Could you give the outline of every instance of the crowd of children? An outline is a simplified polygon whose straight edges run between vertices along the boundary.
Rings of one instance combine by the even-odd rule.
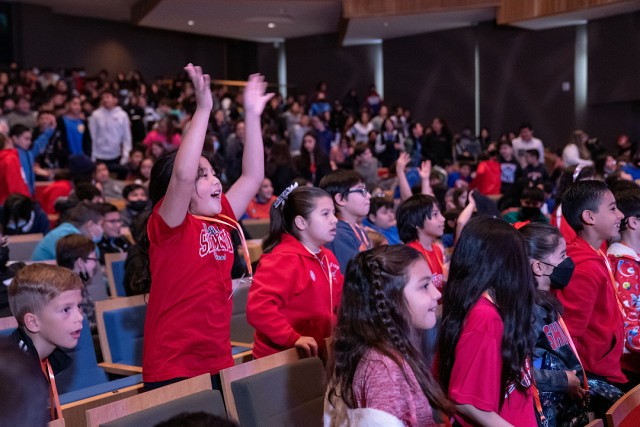
[[[68,95],[66,108],[41,100],[62,114],[57,119],[44,109],[33,129],[16,122],[1,139],[0,163],[24,176],[1,178],[2,226],[7,234],[25,234],[41,228],[42,209],[35,200],[38,175],[59,182],[71,181],[54,168],[70,166],[74,183],[55,205],[59,220],[34,249],[33,261],[56,260],[58,265],[37,264],[9,268],[6,239],[0,240],[0,273],[8,285],[0,303],[9,306],[19,325],[12,339],[43,372],[38,378],[50,389],[47,419],[60,418],[54,376],[69,363],[62,349],[76,346],[85,315],[94,329],[93,299],[106,296],[100,268],[106,252],[128,252],[126,290],[149,293],[144,331],[143,374],[146,391],[202,374],[210,374],[215,388],[220,388],[219,372],[233,365],[230,331],[235,276],[250,284],[246,315],[255,332],[252,355],[257,359],[291,348],[327,360],[329,379],[324,406],[324,426],[368,425],[405,426],[583,426],[594,413],[598,418],[640,378],[640,187],[631,180],[626,156],[613,163],[602,147],[583,133],[573,134],[565,153],[546,151],[528,123],[521,124],[518,135],[504,135],[494,141],[486,128],[478,139],[467,130],[454,137],[441,117],[425,128],[398,107],[392,114],[373,89],[364,110],[347,111],[326,101],[326,88],[321,86],[307,107],[303,99],[284,100],[267,92],[263,76],[251,75],[240,98],[213,87],[209,75],[190,63],[172,93],[186,94],[176,110],[156,98],[157,107],[176,116],[159,117],[157,127],[147,135],[118,105],[124,102],[140,121],[145,115],[139,82],[129,84],[125,96],[98,79],[79,90],[102,103],[94,114],[78,111],[82,98]],[[242,218],[269,219],[270,227],[257,268],[237,256],[237,246],[247,246]],[[135,244],[122,236],[122,223],[130,228]],[[88,117],[90,143],[80,127]],[[104,199],[124,201],[121,210]],[[132,146],[132,139],[149,149]]]

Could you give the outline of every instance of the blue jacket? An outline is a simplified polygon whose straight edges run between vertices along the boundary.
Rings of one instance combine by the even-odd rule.
[[[32,144],[30,150],[25,150],[19,147],[15,147],[18,152],[21,165],[26,178],[26,182],[31,194],[35,195],[35,180],[34,163],[36,158],[45,151],[50,138],[53,133],[53,129],[49,129],[41,133]]]
[[[39,261],[56,259],[56,245],[58,240],[65,236],[72,234],[81,234],[80,230],[72,224],[65,222],[52,230],[37,244],[32,255],[32,261]]]
[[[367,248],[372,247],[365,232],[361,229],[361,236],[358,238],[349,224],[341,220],[337,223],[337,230],[335,238],[332,242],[324,246],[331,250],[335,255],[340,266],[341,273],[345,274],[346,268],[349,261],[359,253],[362,242],[365,242]]]

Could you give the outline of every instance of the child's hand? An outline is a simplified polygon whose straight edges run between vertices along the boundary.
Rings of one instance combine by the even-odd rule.
[[[301,336],[294,344],[296,348],[301,349],[305,353],[307,357],[316,356],[318,355],[318,345],[314,338],[306,336]]]
[[[190,63],[184,68],[186,70],[193,84],[193,91],[195,95],[197,107],[198,109],[211,110],[213,106],[213,103],[210,84],[211,84],[210,76],[207,74],[203,74],[200,66],[195,66]]]
[[[565,371],[568,381],[568,394],[576,400],[581,400],[584,396],[586,392],[582,387],[579,379],[576,374],[576,369],[571,371]]]
[[[427,161],[423,161],[419,170],[419,174],[422,180],[427,180],[430,178],[431,172],[431,161],[429,160],[425,160]]]
[[[267,102],[274,96],[274,93],[265,94],[267,86],[263,76],[259,74],[252,74],[249,78],[244,93],[244,107],[246,113],[258,116],[261,115]]]
[[[400,153],[399,157],[396,162],[396,173],[398,174],[402,173],[403,174],[405,173],[406,167],[410,162],[411,158],[409,154],[405,152],[401,153]]]

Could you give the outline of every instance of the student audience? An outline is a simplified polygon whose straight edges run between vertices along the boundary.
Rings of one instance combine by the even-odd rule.
[[[106,73],[88,79],[27,70],[29,84],[18,81],[19,73],[0,74],[2,109],[0,113],[0,216],[5,235],[44,233],[33,254],[33,260],[54,260],[79,274],[87,283],[53,266],[12,264],[6,240],[0,234],[0,275],[11,300],[13,287],[36,286],[43,295],[14,311],[20,326],[15,335],[30,356],[57,371],[65,365],[59,346],[74,347],[82,323],[76,306],[91,307],[92,289],[107,295],[98,259],[111,252],[127,252],[125,287],[128,295],[150,292],[144,339],[144,379],[147,390],[207,372],[219,388],[218,371],[233,365],[229,332],[233,292],[230,276],[237,244],[245,240],[236,217],[269,218],[271,230],[253,278],[251,265],[237,264],[252,281],[246,316],[255,329],[254,358],[296,347],[311,355],[329,356],[330,378],[325,404],[325,425],[342,425],[359,417],[386,425],[436,426],[455,418],[455,425],[582,426],[591,411],[598,416],[638,381],[640,345],[638,296],[640,188],[632,180],[640,175],[635,143],[624,134],[610,153],[583,131],[574,131],[568,145],[547,151],[528,122],[494,140],[486,128],[477,139],[471,129],[451,130],[440,116],[425,127],[402,106],[388,107],[374,89],[364,96],[353,91],[335,104],[322,83],[312,95],[266,96],[263,79],[252,76],[243,93],[210,86],[210,80],[198,67],[188,66],[186,76],[147,83],[138,78],[121,76],[111,83]],[[49,317],[48,309],[73,293],[65,322]],[[32,402],[48,420],[57,418],[55,399],[48,405]],[[134,245],[122,236],[122,226],[131,228]],[[8,299],[0,292],[0,310],[7,314]],[[332,336],[335,342],[325,350],[325,338]],[[50,384],[38,369],[42,387]],[[96,206],[107,198],[115,205]],[[286,190],[295,180],[301,187]],[[433,338],[427,346],[419,340]]]

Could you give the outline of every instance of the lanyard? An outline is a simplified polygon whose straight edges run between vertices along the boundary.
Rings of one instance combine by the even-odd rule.
[[[525,374],[531,381],[532,392],[535,404],[536,410],[540,418],[540,420],[543,426],[547,426],[548,423],[544,414],[540,398],[538,389],[531,371],[531,365],[530,367],[529,356],[525,360]]]
[[[356,224],[349,224],[353,231],[356,236],[356,237],[360,244],[359,249],[360,252],[364,251],[368,249],[369,249],[370,244],[367,237],[365,232]]]
[[[569,342],[570,345],[582,369],[583,375],[584,387],[587,392],[589,389],[586,373],[583,366],[576,348],[574,343],[564,321],[560,315],[558,321]]]
[[[40,361],[42,371],[49,380],[49,396],[50,400],[51,420],[62,419],[62,412],[58,394],[54,375],[50,364],[47,358],[43,361]]]
[[[222,214],[218,214],[217,218],[207,217],[208,216],[193,215],[193,217],[204,221],[208,221],[217,223],[225,225],[234,229],[238,231],[243,249],[243,255],[246,264],[249,277],[245,279],[244,278],[239,282],[251,282],[253,278],[253,272],[247,244],[245,236],[243,232],[242,228],[238,222],[231,218]],[[229,297],[230,299],[235,289],[233,289],[231,294]]]
[[[320,263],[321,269],[323,273],[327,279],[329,284],[330,296],[330,314],[333,315],[333,311],[334,307],[333,302],[333,288],[332,277],[329,262],[326,254],[321,250],[320,251],[323,255],[322,259],[319,258],[316,253],[312,252],[310,249],[303,245],[308,252]],[[326,264],[326,269],[324,268]]]
[[[614,295],[615,295],[618,306],[623,318],[625,318],[625,311],[624,306],[617,291],[617,287],[615,278],[612,270],[608,260],[606,256],[600,248],[596,252],[603,258],[609,274],[613,289]]]

